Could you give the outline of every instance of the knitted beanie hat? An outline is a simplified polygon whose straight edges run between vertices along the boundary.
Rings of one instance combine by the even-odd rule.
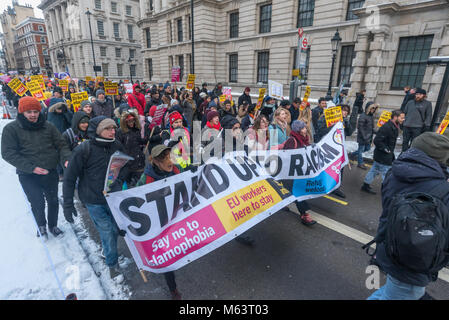
[[[304,128],[306,127],[306,126],[305,122],[299,120],[295,120],[291,125],[291,127],[292,131],[299,132]]]
[[[96,132],[98,136],[99,135],[100,135],[102,131],[103,131],[107,128],[112,127],[117,128],[117,125],[115,121],[109,118],[103,120],[98,124]]]
[[[434,132],[425,132],[413,140],[411,147],[414,148],[419,149],[438,162],[444,164],[448,161],[449,157],[449,138],[444,135],[439,134]]]
[[[25,96],[19,100],[18,112],[20,113],[24,113],[26,111],[30,111],[35,110],[40,112],[42,108],[42,107],[38,100],[30,96]]]

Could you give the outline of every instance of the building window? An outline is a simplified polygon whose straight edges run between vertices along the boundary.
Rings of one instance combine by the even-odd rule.
[[[413,88],[421,87],[426,70],[427,62],[429,56],[434,35],[425,35],[427,36],[405,37],[400,39],[399,48],[396,59],[396,61],[391,88],[393,90],[401,90],[406,86],[410,86]]]
[[[111,2],[111,12],[116,13],[118,12],[117,7],[117,2]]]
[[[131,59],[134,59],[135,57],[136,50],[134,49],[130,49],[129,51],[129,55]]]
[[[119,38],[120,36],[120,32],[119,23],[113,23],[113,28],[114,36],[115,38]]]
[[[97,23],[98,34],[101,36],[104,36],[104,25],[103,21],[98,20]]]
[[[297,27],[305,27],[312,26],[313,24],[314,14],[315,0],[299,0],[298,3],[298,16]]]
[[[130,65],[130,72],[131,76],[136,76],[136,65]]]
[[[49,49],[45,48],[43,50],[43,55],[48,55],[48,50]]]
[[[269,60],[269,51],[266,51],[262,52],[258,52],[257,71],[257,82],[266,83],[268,83]]]
[[[128,31],[128,36],[129,40],[133,40],[133,26],[131,25],[127,25]]]
[[[180,68],[180,80],[182,83],[184,72],[184,59],[183,55],[180,55],[176,58],[178,58],[178,64]]]
[[[305,50],[301,49],[301,53],[303,56],[304,61],[303,66],[299,66],[300,71],[300,75],[299,79],[305,81],[307,81],[308,77],[309,66],[310,56],[310,47],[309,47]],[[297,55],[297,48],[294,48],[293,53],[294,54],[293,59],[293,65],[292,69],[296,69]],[[292,76],[292,81],[296,78]],[[301,59],[300,57],[300,61],[301,63]]]
[[[108,64],[102,64],[103,76],[109,76],[108,68]]]
[[[147,59],[148,68],[149,80],[152,81],[153,75],[153,66],[152,59]]]
[[[146,28],[145,30],[146,40],[146,46],[147,48],[151,48],[151,39],[150,28]]]
[[[351,11],[354,9],[363,7],[365,0],[349,0],[348,4],[348,8],[347,13],[346,20],[355,20],[360,18]]]
[[[79,48],[79,50],[80,58],[84,58],[83,46],[81,45]]]
[[[239,34],[239,12],[234,12],[230,14],[230,38],[238,38]]]
[[[268,4],[260,7],[260,33],[267,33],[271,31],[271,24],[272,8],[272,4]]]
[[[339,67],[338,84],[339,86],[342,82],[345,87],[349,87],[351,86],[350,81],[350,77],[352,73],[353,69],[352,62],[355,57],[354,45],[349,45],[347,46],[342,46],[341,51],[340,62]]]
[[[41,25],[39,25],[38,28],[39,32],[44,32],[44,27]]]
[[[107,48],[105,47],[100,47],[100,56],[102,57],[106,57],[107,53]]]
[[[102,6],[101,0],[95,0],[95,9],[101,10]]]
[[[177,26],[177,30],[178,42],[182,42],[183,40],[183,32],[182,23],[182,19],[178,19],[177,21],[176,19]]]
[[[132,6],[127,5],[126,8],[126,15],[131,16],[132,14]]]
[[[115,48],[115,52],[116,58],[121,58],[121,54],[122,50],[121,48]]]
[[[238,82],[238,54],[230,54],[229,57],[229,82],[234,82],[234,83]]]
[[[118,76],[121,76],[119,77],[123,76],[123,64],[117,64],[117,72]]]
[[[42,43],[46,43],[46,38],[44,37],[40,37],[41,44]]]

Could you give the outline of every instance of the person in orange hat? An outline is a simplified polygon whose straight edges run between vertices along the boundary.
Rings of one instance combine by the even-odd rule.
[[[63,233],[57,226],[59,206],[58,193],[58,185],[59,179],[56,168],[59,163],[67,165],[70,155],[70,151],[61,134],[55,126],[46,120],[41,112],[42,107],[38,100],[32,97],[26,96],[19,100],[17,119],[5,126],[2,133],[1,152],[3,159],[15,167],[20,182],[29,202],[38,227],[37,235],[48,238],[47,228],[56,237],[61,237]],[[46,201],[47,202],[48,212],[46,219],[45,212]]]

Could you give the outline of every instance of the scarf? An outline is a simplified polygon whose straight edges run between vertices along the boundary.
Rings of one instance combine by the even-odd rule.
[[[208,128],[215,129],[218,131],[222,130],[221,129],[221,125],[219,122],[217,125],[213,125],[208,121],[206,124]]]
[[[21,112],[19,115],[18,113],[17,119],[22,126],[25,130],[35,131],[40,129],[44,126],[46,121],[42,113],[39,114],[38,120],[36,123],[30,122]]]

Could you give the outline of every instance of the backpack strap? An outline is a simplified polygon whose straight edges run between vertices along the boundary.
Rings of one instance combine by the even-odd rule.
[[[440,183],[434,187],[434,188],[427,192],[429,194],[440,199],[441,200],[443,200],[445,196],[447,196],[449,193],[449,182],[446,180],[443,181],[445,182]]]

